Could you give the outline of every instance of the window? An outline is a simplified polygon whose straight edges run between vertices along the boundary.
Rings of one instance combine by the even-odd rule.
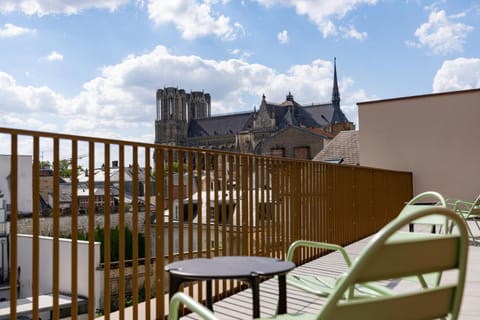
[[[310,155],[310,148],[307,146],[303,146],[301,147],[295,147],[294,150],[294,158],[297,159],[303,159],[308,160],[311,158]]]
[[[283,148],[272,148],[271,150],[271,154],[272,156],[281,157],[285,157],[285,149]]]

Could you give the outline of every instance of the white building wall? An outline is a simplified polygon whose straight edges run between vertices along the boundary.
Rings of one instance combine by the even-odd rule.
[[[18,158],[18,175],[17,179],[18,183],[18,209],[19,213],[32,213],[32,156],[28,155],[20,155]],[[9,179],[11,172],[11,155],[0,155],[0,189],[4,195],[4,199],[6,202],[7,207],[9,207],[11,203],[11,193]]]
[[[95,298],[95,307],[100,309],[103,305],[104,288],[103,290],[103,271],[96,270],[100,264],[100,242],[95,242],[94,255],[94,261],[90,262],[88,258],[88,241],[78,241],[78,275],[77,279],[78,291],[78,295],[89,299],[93,297],[88,297],[88,280],[89,266],[92,266],[95,273]],[[21,273],[19,278],[20,284],[20,289],[19,298],[28,297],[32,295],[32,235],[17,235],[18,247],[18,265],[21,269]],[[39,267],[40,281],[39,286],[40,294],[45,294],[52,293],[53,283],[53,238],[41,236],[40,241]],[[60,254],[59,273],[60,292],[66,294],[71,294],[71,239],[60,239]]]

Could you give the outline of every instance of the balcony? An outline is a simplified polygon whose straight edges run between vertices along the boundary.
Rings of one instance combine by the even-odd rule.
[[[349,245],[355,252],[365,238],[371,235],[396,216],[404,204],[412,195],[412,173],[280,158],[272,158],[202,149],[184,148],[98,138],[0,128],[1,156],[0,189],[4,195],[0,204],[8,219],[2,224],[8,231],[3,235],[9,246],[8,254],[3,254],[2,279],[7,291],[3,305],[6,318],[20,316],[82,319],[100,317],[105,319],[144,318],[163,319],[168,312],[167,278],[163,269],[167,263],[188,258],[233,255],[257,255],[284,258],[289,244],[299,238]],[[241,282],[228,280],[215,283],[214,293],[218,307],[250,292]],[[330,266],[330,256],[319,250],[305,250],[297,262],[306,268],[318,264]],[[185,290],[200,300],[205,299],[205,287],[201,285],[188,285]],[[266,300],[262,310],[274,309],[274,300]],[[295,297],[291,295],[288,308],[295,308]],[[268,290],[269,281],[262,283],[262,290]],[[236,302],[242,316],[247,315]]]
[[[479,281],[477,276],[480,271],[480,247],[470,245],[466,282],[462,305],[458,319],[465,320],[480,319],[480,309],[477,304],[480,293]],[[216,302],[213,307],[216,315],[221,319],[239,320],[244,319],[252,319],[252,291],[248,289]],[[331,253],[301,265],[294,271],[301,274],[322,275],[340,275],[347,270],[340,253]],[[287,293],[288,309],[290,313],[302,312],[315,313],[323,306],[325,299],[305,292],[293,287],[289,286]],[[267,317],[275,314],[277,303],[278,286],[276,278],[261,283],[260,288],[261,317]],[[419,286],[415,280],[405,280],[399,281],[393,280],[385,285],[397,292],[408,292],[414,286]],[[347,246],[346,249],[350,257],[355,258],[367,244],[371,237],[367,237]],[[199,319],[198,315],[188,314],[182,319]],[[118,314],[112,314],[111,319],[119,319]],[[127,318],[132,314],[127,310]],[[450,281],[447,276],[443,281]],[[423,230],[419,232],[428,232],[431,230]],[[474,236],[480,236],[478,232]]]

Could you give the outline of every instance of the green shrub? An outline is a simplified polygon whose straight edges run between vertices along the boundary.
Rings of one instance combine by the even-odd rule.
[[[115,262],[119,261],[119,254],[120,250],[119,245],[119,241],[120,233],[118,227],[110,229],[110,262]],[[133,234],[131,230],[125,227],[124,230],[125,245],[124,252],[126,260],[131,260],[133,257]],[[104,252],[105,232],[104,228],[97,227],[95,230],[94,240],[101,243],[100,255],[101,253],[101,263],[105,262],[104,257]],[[139,233],[138,236],[138,258],[145,258],[145,239],[144,235]],[[84,232],[78,232],[78,240],[84,240],[89,241],[88,233]]]

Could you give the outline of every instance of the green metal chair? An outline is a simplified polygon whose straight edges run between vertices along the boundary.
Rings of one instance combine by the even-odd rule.
[[[480,236],[475,237],[470,226],[469,227],[468,221],[473,221],[479,231],[480,231],[480,225],[478,221],[480,218],[480,194],[474,202],[469,202],[461,200],[457,200],[453,202],[453,210],[461,215],[461,216],[465,221],[467,225],[467,229],[470,235],[470,240],[471,238],[473,244],[477,246],[480,245],[480,243],[477,238]]]
[[[400,216],[420,209],[426,207],[447,207],[447,203],[444,197],[440,193],[433,191],[426,191],[415,196],[406,204],[400,213]],[[431,215],[424,218],[418,219],[410,224],[410,231],[414,231],[414,225],[418,224],[425,225],[430,225],[432,228],[432,233],[435,233],[437,225],[439,228],[438,232],[447,232],[449,231],[448,220],[444,217],[435,215]]]
[[[319,320],[334,319],[387,319],[391,320],[436,319],[457,319],[461,305],[465,281],[468,250],[468,233],[466,224],[462,217],[450,209],[441,207],[437,208],[425,207],[397,217],[376,234],[355,261],[345,276],[340,278],[339,282],[317,314],[305,314],[301,313],[278,315],[267,319],[315,319]],[[445,281],[432,288],[416,288],[411,291],[361,299],[344,299],[346,293],[358,284],[395,278],[403,278],[433,272],[443,272],[449,270],[455,275],[453,281]],[[458,232],[446,234],[406,233],[399,230],[415,220],[433,215],[443,216],[458,228]],[[181,303],[205,319],[217,319],[214,313],[184,293],[177,293],[171,298],[169,320],[178,319],[178,308]]]
[[[448,202],[440,193],[433,191],[426,191],[415,196],[408,202],[400,212],[399,216],[405,215],[429,207],[435,208],[442,207],[448,207]],[[424,225],[431,226],[431,233],[451,232],[451,227],[449,226],[449,222],[447,218],[441,215],[432,214],[432,215],[418,219],[409,224],[409,228],[410,232],[414,232],[415,225]],[[435,273],[430,273],[419,275],[415,277],[424,288],[437,286],[440,282],[442,277],[442,272],[433,272]]]
[[[338,284],[339,278],[332,276],[297,274],[290,272],[286,278],[288,284],[321,297],[328,297],[335,289]],[[342,246],[334,244],[322,242],[317,242],[305,240],[297,240],[291,244],[288,250],[286,260],[293,261],[293,258],[295,250],[302,247],[324,249],[332,251],[338,251],[341,255],[347,268],[349,269],[352,263],[348,254]],[[347,298],[361,298],[369,296],[387,295],[393,293],[390,289],[383,285],[372,283],[365,283],[361,285],[357,285],[353,291],[353,295],[344,297]]]
[[[315,275],[309,275],[289,273],[287,276],[287,283],[308,292],[322,297],[326,297],[332,293],[338,283],[338,277]],[[440,193],[433,191],[427,191],[416,196],[409,201],[400,212],[400,216],[429,207],[446,207],[446,203],[444,198]],[[346,266],[350,268],[351,264],[351,260],[344,248],[338,245],[329,243],[303,240],[298,240],[291,244],[287,253],[287,260],[292,261],[295,250],[300,247],[317,248],[334,251],[338,251],[342,256]],[[366,284],[356,286],[352,296],[344,298],[361,298],[367,296],[389,295],[393,291],[385,286],[377,283],[364,283]],[[436,226],[440,226],[439,231],[443,230],[447,230],[447,222],[446,218],[442,216],[431,215],[424,218],[418,219],[410,224],[410,230],[414,231],[414,224],[424,224],[431,225],[433,231]],[[441,274],[437,273],[431,273],[425,275],[419,276],[418,279],[423,287],[432,286],[436,285],[441,279]]]

